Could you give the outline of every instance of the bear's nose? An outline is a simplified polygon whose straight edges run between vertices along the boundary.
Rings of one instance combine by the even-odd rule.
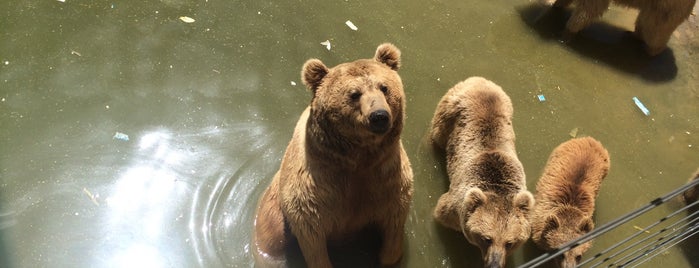
[[[390,124],[389,115],[387,111],[385,110],[379,110],[372,112],[369,117],[370,129],[373,132],[378,134],[382,134],[386,132],[389,128]]]

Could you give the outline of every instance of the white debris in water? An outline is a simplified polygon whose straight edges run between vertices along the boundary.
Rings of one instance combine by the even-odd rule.
[[[331,48],[331,44],[329,40],[327,40],[325,41],[320,43],[320,44],[325,46],[327,50],[330,50]]]
[[[5,60],[7,61],[4,61],[4,65],[9,65],[9,61]]]
[[[125,141],[129,141],[129,136],[126,134],[120,132],[116,132],[112,139],[115,139]]]
[[[56,0],[60,2],[65,2],[65,0]]]
[[[355,25],[349,20],[348,19],[345,23],[349,28],[355,31],[359,30],[357,29],[359,28]]]
[[[182,16],[178,18],[180,19],[180,20],[186,23],[192,23],[196,21],[192,18],[187,16]]]
[[[295,81],[291,81],[290,83],[292,86],[296,86],[297,85]]]

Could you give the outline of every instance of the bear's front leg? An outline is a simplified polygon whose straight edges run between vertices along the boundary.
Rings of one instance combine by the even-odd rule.
[[[327,249],[327,241],[325,235],[309,228],[312,225],[303,225],[305,226],[298,229],[305,229],[294,232],[296,236],[301,250],[307,265],[307,267],[314,268],[332,268]]]
[[[447,192],[442,195],[439,199],[437,204],[433,212],[433,216],[437,222],[448,228],[459,231],[461,231],[461,225],[459,221],[458,211],[461,199],[454,197],[451,192]]]
[[[406,215],[396,215],[390,219],[388,219],[381,225],[382,235],[382,245],[379,258],[380,258],[380,264],[384,266],[396,264],[401,259],[403,252],[404,227]]]

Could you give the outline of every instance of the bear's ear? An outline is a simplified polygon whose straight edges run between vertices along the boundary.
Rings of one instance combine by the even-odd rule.
[[[594,227],[594,223],[591,218],[587,217],[588,218],[584,218],[582,222],[580,222],[578,228],[581,232],[585,233],[589,233]]]
[[[516,194],[513,200],[513,204],[516,208],[525,213],[528,213],[533,206],[535,201],[533,196],[529,191],[523,190],[525,191],[521,191]]]
[[[311,59],[306,61],[302,68],[302,72],[301,74],[303,82],[307,87],[309,89],[315,94],[316,90],[320,85],[323,78],[328,74],[329,70],[320,60],[316,59]]]
[[[469,214],[473,212],[476,208],[484,204],[487,200],[487,198],[485,194],[479,188],[475,187],[470,189],[466,192],[464,199],[464,208],[465,212]]]
[[[374,59],[379,62],[388,65],[392,69],[396,71],[400,68],[400,51],[397,47],[392,44],[388,43],[384,43],[379,46],[376,51]]]

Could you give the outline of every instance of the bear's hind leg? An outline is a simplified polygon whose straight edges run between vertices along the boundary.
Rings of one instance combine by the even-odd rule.
[[[649,55],[652,56],[659,54],[666,49],[669,40],[676,27],[680,25],[683,21],[683,19],[675,19],[666,15],[669,13],[658,10],[652,10],[642,9],[639,13],[636,22],[635,35],[647,45],[646,50]]]
[[[273,179],[273,183],[265,191],[260,200],[255,221],[254,238],[254,242],[257,248],[258,257],[264,258],[262,261],[276,261],[282,259],[285,253],[287,244],[287,235],[285,229],[285,224],[284,219],[278,199],[278,193],[276,185]]]
[[[566,25],[566,33],[564,33],[564,37],[569,37],[590,25],[596,19],[600,17],[606,11],[610,4],[611,0],[588,0],[586,1],[577,1],[576,3],[577,5],[573,13],[569,19]]]

